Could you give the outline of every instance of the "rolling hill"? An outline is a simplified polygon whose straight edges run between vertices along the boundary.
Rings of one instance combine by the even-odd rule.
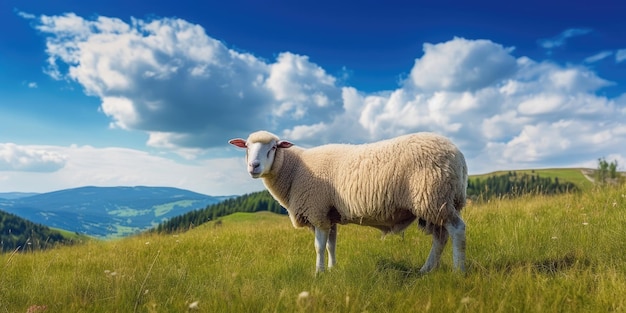
[[[0,199],[0,210],[11,213],[35,223],[100,238],[114,238],[137,233],[154,226],[169,218],[216,203],[230,197],[214,197],[176,188],[162,187],[83,187],[8,199]]]
[[[32,193],[14,192],[7,192],[3,193],[0,193],[0,199],[7,199],[11,200],[12,199],[17,199],[32,196],[39,194],[37,193]]]
[[[57,246],[59,244],[71,244],[79,242],[84,242],[87,238],[79,236],[75,234],[52,229],[42,225],[33,223],[25,219],[19,217],[13,214],[0,211],[0,252],[15,251],[28,251],[41,250]]]
[[[572,168],[549,168],[547,169],[534,169],[516,170],[512,171],[522,175],[525,174],[534,174],[554,179],[557,178],[562,182],[570,182],[577,186],[580,189],[584,191],[591,189],[594,184],[588,177],[589,175],[593,176],[594,169]],[[489,177],[507,174],[510,171],[497,171],[489,173],[477,175],[471,175],[469,179],[485,179]]]

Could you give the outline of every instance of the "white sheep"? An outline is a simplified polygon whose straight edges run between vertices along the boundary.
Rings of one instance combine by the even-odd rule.
[[[333,144],[307,149],[300,148],[266,131],[259,131],[249,135],[248,139],[232,139],[228,143],[246,150],[247,171],[254,178],[262,178],[265,185],[274,198],[287,210],[294,227],[310,227],[315,232],[316,272],[324,271],[324,250],[328,251],[328,268],[336,265],[335,252],[338,224],[352,223],[376,227],[385,233],[402,231],[417,219],[419,227],[433,236],[432,249],[420,272],[427,272],[437,267],[448,236],[452,237],[454,268],[465,272],[465,224],[459,215],[466,202],[467,168],[464,156],[453,143],[444,137],[430,133],[416,133],[374,143],[361,145]]]

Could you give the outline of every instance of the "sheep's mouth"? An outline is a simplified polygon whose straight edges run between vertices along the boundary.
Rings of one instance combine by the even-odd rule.
[[[253,171],[249,172],[249,173],[251,177],[256,179],[257,178],[261,177],[261,173],[259,172],[251,172]]]

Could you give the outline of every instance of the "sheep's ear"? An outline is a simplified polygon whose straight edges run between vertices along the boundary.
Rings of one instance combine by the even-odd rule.
[[[288,141],[282,140],[278,142],[277,145],[278,148],[288,148],[294,145],[292,144],[294,143],[292,143]]]
[[[235,138],[237,139],[233,139],[229,140],[229,143],[232,145],[242,148],[247,148],[246,142],[245,140],[240,138]]]

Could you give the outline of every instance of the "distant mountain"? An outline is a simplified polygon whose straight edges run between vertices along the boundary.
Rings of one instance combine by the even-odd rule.
[[[27,197],[36,195],[39,193],[34,193],[14,192],[9,192],[7,193],[0,193],[0,199],[15,199]]]
[[[0,199],[0,209],[39,224],[62,229],[99,238],[114,238],[134,234],[154,226],[169,218],[202,208],[229,198],[230,197],[214,197],[185,190],[167,187],[139,187],[83,187],[33,195],[26,197],[10,199]]]

